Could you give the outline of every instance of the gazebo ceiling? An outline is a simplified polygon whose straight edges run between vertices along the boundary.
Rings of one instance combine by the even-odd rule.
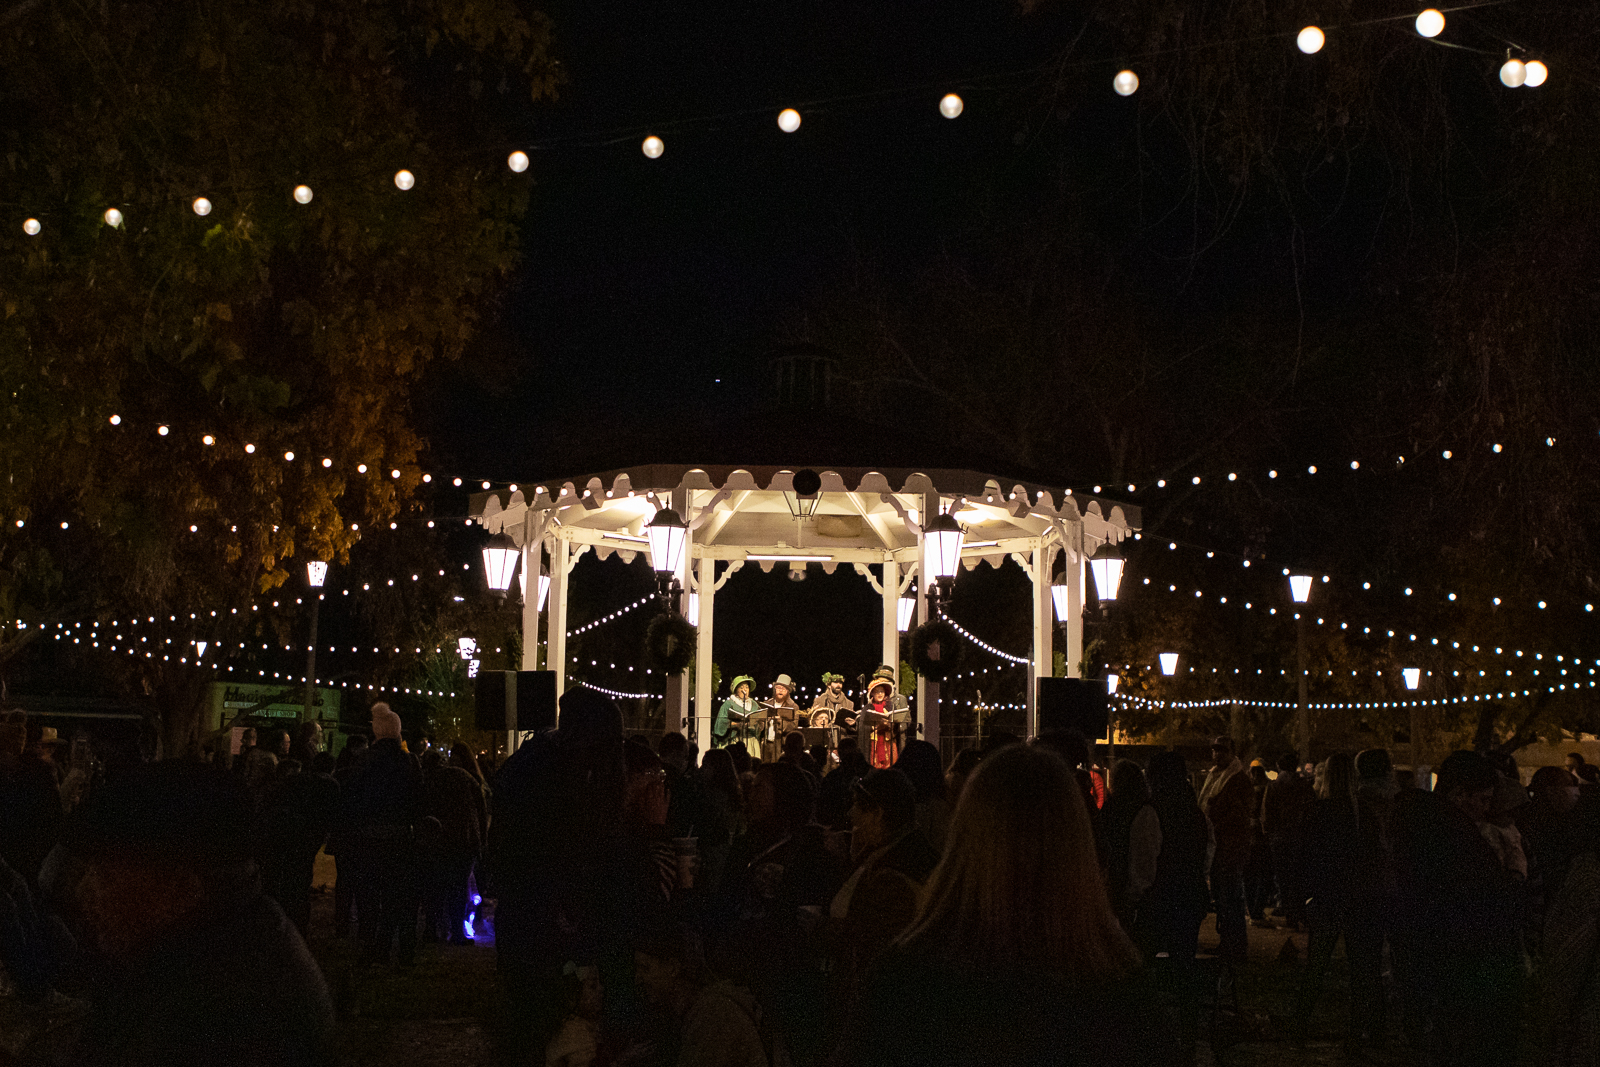
[[[644,547],[643,527],[661,506],[675,506],[693,527],[693,555],[735,560],[764,555],[832,562],[874,563],[890,557],[907,562],[915,559],[917,540],[914,524],[933,506],[952,510],[968,532],[964,556],[971,565],[984,557],[995,563],[1038,539],[1060,541],[1067,526],[1080,527],[1087,552],[1104,543],[1118,543],[1139,527],[1139,510],[1129,505],[1086,497],[1035,482],[1009,480],[970,469],[698,465],[655,463],[474,494],[469,513],[493,532],[508,531],[521,542],[531,517],[543,537],[556,534],[593,546],[602,557],[615,550],[630,556]],[[809,469],[820,478],[820,490],[810,499],[794,491],[795,474]]]

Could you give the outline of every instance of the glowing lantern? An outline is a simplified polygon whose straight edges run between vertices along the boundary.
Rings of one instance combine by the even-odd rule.
[[[513,172],[520,173],[525,171],[529,165],[529,157],[523,152],[519,150],[511,153],[508,158],[508,166]]]
[[[1429,8],[1421,12],[1415,20],[1415,27],[1418,34],[1426,38],[1433,38],[1438,36],[1444,28],[1446,23],[1445,16],[1436,9]]]
[[[791,107],[780,112],[777,121],[779,128],[786,133],[794,133],[800,126],[802,121],[799,112]]]
[[[195,214],[202,217],[209,215],[212,209],[212,204],[206,197],[199,197],[194,200],[192,204],[192,208]]]
[[[1313,580],[1312,576],[1304,575],[1290,575],[1291,594],[1295,603],[1303,604],[1308,602]]]
[[[313,198],[313,193],[310,187],[302,184],[296,187],[293,191],[293,196],[296,201],[302,205],[309,204]]]
[[[402,191],[409,190],[413,187],[415,182],[414,176],[409,170],[399,170],[394,177],[394,184]]]
[[[1105,678],[1108,694],[1115,692],[1120,681],[1119,675],[1114,673],[1108,673]]]
[[[510,537],[503,533],[491,538],[488,545],[482,550],[487,581],[490,589],[503,596],[509,587],[513,572],[520,557],[520,552]]]
[[[1299,32],[1296,41],[1298,49],[1307,55],[1317,53],[1324,47],[1326,39],[1323,31],[1315,26],[1307,26]]]
[[[897,629],[901,632],[907,632],[910,628],[915,615],[916,601],[914,597],[902,596],[897,600]]]
[[[961,115],[964,109],[964,102],[959,95],[951,93],[944,96],[941,100],[939,106],[940,113],[947,119],[954,119]],[[798,115],[795,123],[798,125]]]
[[[1542,61],[1534,60],[1526,63],[1524,67],[1524,87],[1539,87],[1545,83],[1549,74],[1548,68]]]
[[[661,138],[652,135],[645,138],[642,144],[642,151],[648,158],[655,159],[660,157],[664,151],[664,143]]]
[[[1055,583],[1050,586],[1052,600],[1057,621],[1063,623],[1068,621],[1071,609],[1070,587],[1061,583]]]
[[[928,552],[928,561],[932,577],[937,580],[953,580],[958,570],[964,533],[954,517],[947,513],[941,513],[934,517],[924,531]]]
[[[687,524],[670,508],[661,508],[645,529],[650,548],[652,569],[659,575],[670,575],[676,572],[681,559],[688,531]]]
[[[1125,562],[1117,552],[1108,543],[1101,546],[1090,559],[1089,563],[1100,599],[1110,601],[1116,601]]]
[[[1162,673],[1167,676],[1175,675],[1179,657],[1177,653],[1160,653],[1159,657]]]
[[[1420,668],[1407,667],[1402,669],[1405,685],[1408,690],[1415,690],[1419,687],[1420,681]]]
[[[1522,61],[1512,58],[1506,61],[1500,69],[1499,75],[1500,79],[1505,86],[1512,88],[1521,87],[1526,81],[1526,66]]]
[[[329,567],[328,561],[308,561],[307,566],[308,585],[313,588],[323,588]]]
[[[1136,92],[1139,86],[1139,78],[1132,70],[1123,70],[1114,77],[1113,83],[1114,91],[1120,96],[1127,97]]]

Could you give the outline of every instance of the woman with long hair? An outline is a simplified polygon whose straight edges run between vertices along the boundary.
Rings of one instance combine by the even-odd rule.
[[[849,1057],[856,1064],[1035,1065],[1082,1062],[1110,1065],[1168,1062],[1172,1049],[1130,983],[1139,964],[1138,953],[1114,917],[1101,881],[1087,811],[1070,768],[1053,751],[1017,745],[997,751],[976,768],[952,818],[945,856],[930,878],[917,917],[868,979],[861,1011],[852,1029]]]
[[[1144,895],[1153,884],[1162,840],[1158,813],[1151,802],[1150,790],[1141,767],[1130,759],[1117,760],[1110,770],[1109,795],[1099,818],[1099,852],[1105,875],[1107,892],[1115,914],[1130,935],[1134,928],[1134,917]]]

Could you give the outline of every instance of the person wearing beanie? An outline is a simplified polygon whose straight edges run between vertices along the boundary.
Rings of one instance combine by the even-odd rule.
[[[1406,1025],[1412,1044],[1437,1063],[1502,1064],[1515,1060],[1519,1030],[1506,1022],[1519,1003],[1522,959],[1520,882],[1502,863],[1478,826],[1491,814],[1500,775],[1489,761],[1475,752],[1457,751],[1440,763],[1436,790],[1401,793],[1395,805],[1393,835],[1397,898],[1392,936],[1398,983],[1409,996]]]
[[[242,788],[218,767],[173,760],[135,767],[107,781],[76,810],[64,831],[62,863],[52,862],[51,903],[72,921],[86,972],[98,975],[86,1019],[61,1061],[91,1067],[160,1063],[177,1067],[246,1063],[263,1067],[306,1067],[331,1062],[333,1002],[320,970],[284,913],[261,889],[250,856],[250,803]]]
[[[382,701],[371,708],[374,740],[365,759],[352,772],[340,797],[340,865],[350,864],[363,966],[388,960],[392,944],[398,937],[398,962],[407,967],[414,961],[416,945],[416,917],[421,901],[420,870],[413,840],[414,825],[420,820],[423,797],[422,775],[416,758],[402,749],[400,718]]]

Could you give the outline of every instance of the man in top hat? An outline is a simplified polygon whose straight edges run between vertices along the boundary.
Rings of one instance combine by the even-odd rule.
[[[760,757],[759,747],[751,739],[749,727],[745,726],[745,721],[759,709],[751,695],[754,684],[753,676],[740,675],[734,678],[730,686],[730,695],[720,707],[713,724],[712,735],[714,744],[721,748],[736,742],[744,743],[754,756]]]
[[[893,765],[899,754],[901,724],[908,716],[909,706],[905,697],[898,692],[896,673],[892,667],[882,664],[873,674],[867,688],[867,704],[864,709],[883,717],[869,723],[867,715],[859,716],[858,734],[860,746],[874,768],[883,769]]]
[[[843,688],[845,679],[843,675],[825,672],[822,678],[823,690],[817,697],[809,710],[810,724],[813,728],[825,728],[831,726],[854,727],[854,703],[845,694]]]
[[[772,737],[764,743],[764,759],[773,760],[777,758],[784,735],[796,728],[800,709],[792,697],[793,681],[788,674],[779,674],[773,684],[773,697],[761,704],[775,725],[775,730],[763,730],[763,737]]]

